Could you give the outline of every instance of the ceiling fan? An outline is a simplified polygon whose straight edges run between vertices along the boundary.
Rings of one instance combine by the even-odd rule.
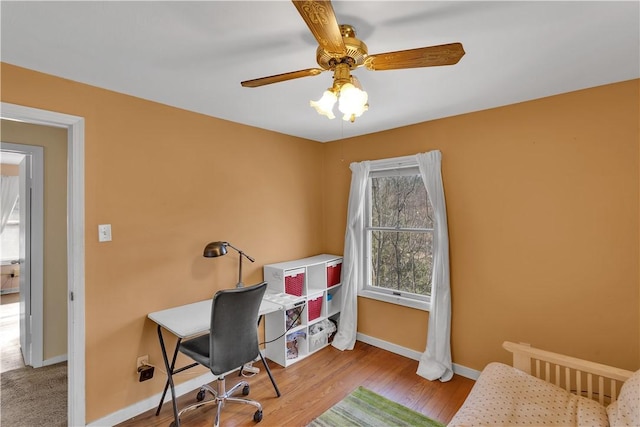
[[[299,78],[318,75],[325,71],[332,71],[334,74],[332,87],[327,90],[319,101],[309,102],[319,113],[330,118],[334,118],[332,110],[335,103],[340,99],[339,108],[343,114],[343,119],[353,121],[368,109],[367,96],[356,77],[351,75],[351,71],[363,66],[372,71],[451,65],[456,64],[465,53],[461,43],[454,43],[369,55],[366,44],[357,38],[355,30],[351,25],[339,25],[330,0],[292,0],[295,6],[319,44],[316,53],[317,62],[320,68],[311,68],[249,80],[241,82],[242,87],[257,87]]]

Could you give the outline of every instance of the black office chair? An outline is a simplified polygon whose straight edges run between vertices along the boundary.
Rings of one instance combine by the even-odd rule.
[[[265,281],[256,286],[221,290],[214,295],[212,304],[210,333],[181,343],[179,350],[200,364],[209,368],[216,377],[216,390],[207,384],[203,385],[198,393],[198,402],[183,409],[178,413],[178,418],[185,412],[210,404],[218,404],[214,425],[218,427],[222,408],[227,403],[238,403],[254,405],[257,409],[253,417],[255,422],[261,421],[263,414],[261,404],[250,399],[232,397],[240,388],[244,396],[249,395],[249,383],[242,381],[226,391],[225,380],[226,375],[257,359],[260,354],[257,329],[259,308],[267,285]],[[203,401],[206,391],[210,392],[215,398]]]

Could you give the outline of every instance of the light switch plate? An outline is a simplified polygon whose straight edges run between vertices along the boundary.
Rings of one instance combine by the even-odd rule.
[[[99,240],[99,242],[105,242],[110,241],[112,240],[111,229],[111,224],[102,224],[98,226]]]

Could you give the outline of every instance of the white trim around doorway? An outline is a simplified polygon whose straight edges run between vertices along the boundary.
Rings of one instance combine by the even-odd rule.
[[[0,118],[68,129],[68,198],[67,202],[68,222],[67,242],[68,252],[68,389],[68,425],[77,426],[85,425],[86,412],[85,403],[85,292],[85,264],[84,175],[84,118],[40,109],[2,102],[0,106]]]

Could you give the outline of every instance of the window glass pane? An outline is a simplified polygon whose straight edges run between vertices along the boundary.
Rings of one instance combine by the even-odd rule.
[[[370,178],[371,190],[371,226],[376,227],[407,228],[433,228],[433,214],[422,179],[418,174],[410,176],[390,176],[374,177]]]
[[[419,232],[371,231],[371,285],[387,289],[424,295],[430,295],[431,291],[432,264],[433,260],[432,249],[433,232]]]

